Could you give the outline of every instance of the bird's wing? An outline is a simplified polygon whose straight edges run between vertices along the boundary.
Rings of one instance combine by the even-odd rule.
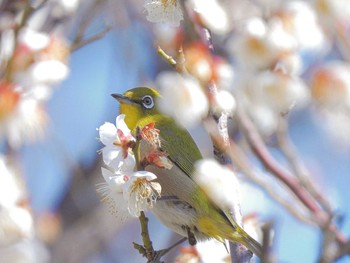
[[[203,158],[196,144],[191,136],[188,131],[176,125],[172,119],[164,118],[156,122],[156,126],[160,131],[159,135],[161,140],[161,149],[168,154],[169,159],[189,176],[191,176],[194,170],[194,163]]]

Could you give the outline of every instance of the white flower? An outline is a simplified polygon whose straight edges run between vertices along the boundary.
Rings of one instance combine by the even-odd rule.
[[[0,210],[5,208],[9,208],[15,206],[20,199],[24,197],[24,190],[20,184],[14,173],[10,168],[8,163],[3,155],[0,155]]]
[[[301,108],[308,102],[309,98],[309,92],[307,87],[301,79],[297,77],[291,77],[282,73],[269,71],[264,71],[257,75],[254,81],[255,91],[265,105],[269,107],[275,111],[279,113],[284,113],[289,111],[292,107]]]
[[[286,53],[281,56],[280,56],[273,69],[274,71],[281,72],[287,75],[296,76],[298,76],[302,73],[303,69],[303,63],[302,59],[298,53],[294,52],[288,52],[290,53]]]
[[[44,33],[38,32],[29,28],[22,28],[20,32],[18,41],[24,44],[28,47],[33,51],[38,51],[43,49],[48,46],[50,39],[48,35]]]
[[[33,225],[33,219],[29,211],[23,208],[16,206],[2,210],[4,209],[0,210],[0,245],[1,247],[12,244],[19,241],[23,238],[29,238],[33,237],[34,232]]]
[[[47,117],[46,113],[43,109],[41,103],[37,100],[29,96],[22,96],[19,100],[17,105],[15,109],[8,115],[6,119],[1,120],[0,131],[0,136],[5,136],[12,147],[17,148],[21,146],[24,143],[32,142],[44,135],[45,130],[47,121]]]
[[[160,197],[161,188],[160,184],[155,182],[150,182],[157,178],[155,174],[147,171],[138,171],[131,174],[127,182],[123,186],[124,199],[128,200],[128,209],[130,214],[137,217],[140,216],[140,212],[144,211],[148,208],[151,208],[156,201],[158,197]]]
[[[128,176],[120,172],[112,172],[107,169],[102,167],[101,170],[106,183],[102,183],[97,186],[97,191],[102,197],[101,201],[107,203],[109,206],[110,213],[116,216],[120,223],[124,223],[124,222],[131,217],[128,211],[128,204],[125,200],[123,194],[123,186],[129,178]]]
[[[215,98],[213,108],[214,112],[218,112],[218,113],[222,112],[226,112],[227,113],[232,114],[236,107],[236,103],[235,99],[231,93],[225,90],[218,90],[217,94],[215,94]]]
[[[199,123],[203,117],[207,115],[209,106],[207,98],[197,80],[187,75],[182,76],[174,72],[162,72],[157,78],[156,82],[161,91],[162,97],[158,102],[161,111],[168,115],[172,116],[177,122],[185,127],[190,127]]]
[[[80,0],[56,0],[61,7],[65,12],[69,14],[74,12],[78,8]]]
[[[213,263],[211,262],[220,263],[224,263],[229,262],[230,256],[227,250],[228,245],[227,243],[225,247],[222,242],[220,242],[215,239],[211,239],[203,242],[198,242],[196,245],[196,249],[198,253],[202,263]]]
[[[291,35],[284,31],[280,22],[276,21],[272,21],[268,24],[259,18],[253,18],[247,21],[241,33],[234,37],[229,43],[228,48],[233,51],[233,55],[237,60],[240,65],[252,69],[260,69],[268,67],[282,54],[293,51],[296,47],[296,41]]]
[[[315,0],[314,4],[317,11],[321,16],[322,18],[321,22],[322,21],[323,23],[327,23],[334,26],[336,23],[341,22],[349,22],[350,12],[350,6],[348,0]]]
[[[102,174],[106,182],[98,185],[97,191],[102,197],[102,201],[108,203],[111,213],[117,216],[117,217],[122,224],[128,219],[130,215],[136,217],[140,216],[140,212],[152,207],[160,195],[161,189],[160,183],[150,182],[157,178],[153,173],[145,171],[138,171],[134,172],[130,170],[128,171],[123,171],[119,170],[114,172],[102,167]]]
[[[321,105],[331,110],[341,110],[350,108],[350,64],[342,61],[331,61],[316,68],[312,74],[311,81],[311,86],[313,98]]]
[[[326,131],[327,135],[331,138],[332,142],[335,143],[335,147],[344,150],[348,150],[350,147],[349,137],[350,129],[350,117],[348,111],[337,111],[325,109],[321,109],[321,110],[316,112],[315,117],[318,123],[322,124],[321,128]]]
[[[116,117],[116,125],[108,122],[102,125],[98,128],[99,134],[99,140],[106,146],[102,150],[103,160],[105,164],[109,166],[115,170],[121,169],[122,168],[126,170],[132,170],[136,164],[134,156],[131,154],[129,154],[129,144],[135,141],[134,137],[131,135],[131,131],[127,126],[124,121],[125,115],[123,114]]]
[[[45,85],[53,85],[57,84],[63,80],[68,76],[69,70],[68,66],[62,62],[58,60],[46,60],[42,61],[39,61],[33,64],[25,71],[21,71],[17,73],[15,77],[17,82],[24,86]]]
[[[227,33],[230,29],[230,25],[228,17],[223,7],[219,4],[217,0],[192,0],[193,8],[195,11],[199,13],[201,19],[205,26],[209,28],[213,32],[219,34],[223,34]]]
[[[324,48],[325,41],[325,37],[319,24],[318,25],[317,16],[313,8],[307,3],[303,1],[289,1],[284,5],[277,11],[277,15],[274,19],[279,19],[282,23],[284,29],[294,37],[297,41],[299,48],[305,48],[311,51],[320,50],[318,49]]]
[[[178,26],[180,25],[180,21],[183,20],[183,16],[181,7],[177,0],[145,0],[144,5],[145,8],[147,12],[147,20],[151,22],[157,23],[161,22],[162,23],[167,23],[173,26]]]
[[[251,102],[247,103],[246,102],[245,108],[247,109],[250,116],[260,132],[265,136],[269,136],[275,132],[277,130],[278,126],[278,122],[279,114],[277,113],[267,106],[262,104],[255,104]]]
[[[219,207],[224,210],[228,209],[233,212],[234,215],[240,215],[240,201],[239,184],[238,180],[232,170],[219,164],[218,162],[213,159],[204,159],[195,163],[195,171],[193,177],[198,184],[215,204]]]

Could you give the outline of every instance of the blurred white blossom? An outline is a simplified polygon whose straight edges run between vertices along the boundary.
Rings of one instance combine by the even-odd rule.
[[[236,107],[236,102],[234,97],[233,96],[229,91],[225,90],[218,90],[214,97],[214,102],[212,106],[214,113],[218,113],[225,112],[229,114],[230,115],[232,115]]]
[[[38,241],[35,236],[34,220],[30,210],[25,204],[27,197],[24,186],[17,173],[17,169],[13,165],[5,156],[0,155],[0,257],[2,262],[49,262],[49,254],[45,246]]]
[[[260,18],[256,17],[248,20],[238,35],[231,38],[228,45],[228,49],[233,52],[233,57],[237,60],[240,65],[249,69],[261,69],[269,67],[283,54],[295,50],[297,44],[294,38],[283,29],[281,22],[275,20],[268,23],[264,21]]]
[[[192,7],[199,15],[202,23],[209,29],[213,32],[217,34],[223,34],[228,33],[231,27],[227,16],[226,11],[219,1],[215,0],[208,0],[204,1],[200,0],[191,0]]]
[[[16,206],[16,205],[21,199],[25,197],[24,192],[24,186],[15,175],[14,171],[12,171],[9,164],[4,155],[0,155],[0,175],[1,173],[0,180],[0,209],[4,209]]]
[[[198,242],[196,245],[196,249],[198,253],[200,259],[202,263],[213,263],[211,262],[220,263],[227,263],[231,262],[231,258],[229,253],[227,250],[228,245],[227,243],[225,247],[222,242],[217,241],[216,239],[213,239],[202,242]]]
[[[309,98],[309,92],[307,87],[304,82],[299,77],[293,77],[277,72],[268,71],[264,71],[259,74],[256,77],[253,84],[257,97],[260,97],[263,102],[264,103],[275,111],[279,113],[284,113],[292,108],[300,108],[304,106],[308,102]]]
[[[27,46],[33,52],[42,50],[43,49],[48,46],[50,39],[49,35],[45,33],[39,32],[34,30],[30,28],[22,28],[20,31],[18,38],[18,42]]]
[[[346,109],[350,110],[350,64],[346,62],[340,61],[330,61],[315,68],[311,76],[310,87],[311,85],[312,95],[316,103],[330,110],[342,110]]]
[[[207,98],[197,80],[188,75],[181,75],[175,72],[163,72],[157,76],[156,82],[161,91],[162,97],[158,102],[159,107],[164,113],[173,117],[177,122],[185,127],[190,127],[199,123],[203,117],[207,115],[209,106]]]
[[[195,171],[193,177],[196,182],[204,191],[215,204],[219,207],[224,210],[230,209],[234,215],[240,215],[240,201],[239,182],[235,175],[233,171],[226,167],[220,164],[213,159],[204,159],[195,163]]]
[[[281,21],[284,30],[292,36],[294,37],[298,44],[298,48],[306,49],[310,52],[320,51],[321,49],[325,49],[327,43],[326,38],[321,27],[320,26],[317,15],[315,11],[310,4],[304,1],[288,1],[287,3],[279,5],[281,7],[277,9],[275,15],[272,19]]]
[[[0,135],[7,139],[8,142],[11,147],[16,148],[20,147],[24,143],[32,142],[43,136],[47,121],[47,115],[43,108],[41,103],[37,100],[29,96],[21,96],[18,100],[13,110],[7,114],[5,118],[1,119],[0,117],[1,126],[0,124]]]
[[[250,73],[245,76],[241,76],[238,86],[238,91],[241,102],[261,133],[267,136],[271,135],[276,131],[279,119],[281,115],[287,113],[291,110],[300,109],[306,106],[310,99],[309,90],[303,80],[296,76],[291,76],[287,75],[282,72],[268,71],[261,71],[253,76]]]
[[[181,21],[182,19],[183,21],[183,16],[181,7],[177,0],[145,0],[144,5],[145,8],[147,12],[147,16],[146,17],[148,21],[156,23],[167,23],[170,25],[175,26],[179,26]]]
[[[325,23],[331,26],[335,26],[338,23],[349,23],[350,21],[350,9],[349,2],[346,0],[313,0],[315,8],[321,17],[323,23]]]

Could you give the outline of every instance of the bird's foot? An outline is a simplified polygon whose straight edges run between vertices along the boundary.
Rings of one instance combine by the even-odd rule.
[[[156,251],[152,250],[153,251],[148,251],[142,246],[135,243],[134,242],[134,247],[145,257],[148,259],[147,263],[163,263],[163,261],[161,261],[161,258],[174,248],[188,239],[186,238],[182,238],[177,242],[169,247],[168,248]]]
[[[197,241],[194,234],[189,227],[186,227],[187,231],[187,234],[188,238],[187,236],[188,241],[191,246],[195,246],[197,242]]]

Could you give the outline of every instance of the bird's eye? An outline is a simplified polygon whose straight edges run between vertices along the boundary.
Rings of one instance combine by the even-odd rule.
[[[152,97],[148,95],[147,95],[143,97],[142,100],[142,104],[146,109],[150,109],[154,107],[154,102]]]

